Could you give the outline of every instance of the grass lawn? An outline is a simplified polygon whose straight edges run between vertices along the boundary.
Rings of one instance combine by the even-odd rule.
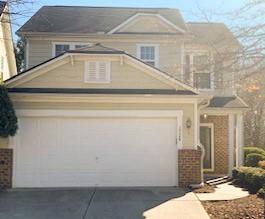
[[[209,215],[211,219],[264,219],[265,217],[265,207],[264,205],[265,199],[259,198],[255,195],[248,195],[250,196],[238,199],[226,201],[203,201],[202,203],[204,207]]]

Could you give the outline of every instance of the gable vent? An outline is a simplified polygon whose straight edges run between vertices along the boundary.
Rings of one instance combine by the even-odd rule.
[[[95,61],[91,62],[85,62],[85,72],[84,74],[85,82],[92,83],[109,83],[110,81],[110,62],[100,62]]]

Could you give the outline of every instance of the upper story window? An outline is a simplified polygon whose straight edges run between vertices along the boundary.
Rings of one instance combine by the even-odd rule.
[[[59,43],[55,42],[57,43],[53,43],[53,56],[57,56],[69,50],[74,50],[83,48],[89,45],[89,44],[76,43],[70,42],[57,42]]]
[[[194,55],[188,54],[190,55],[186,55],[185,62],[185,81],[190,83],[191,84],[195,87],[199,89],[205,90],[209,90],[213,89],[213,72],[211,71],[212,67],[209,59],[210,59],[208,55]]]
[[[153,66],[158,67],[159,53],[159,49],[158,45],[150,44],[141,44],[137,45],[137,57],[143,61],[144,62],[148,64]]]
[[[61,54],[66,51],[70,50],[70,45],[64,44],[56,44],[55,47],[55,56],[57,56]]]
[[[90,83],[110,83],[110,79],[111,69],[110,62],[100,61],[87,61],[89,62],[85,62],[84,78],[85,82]]]

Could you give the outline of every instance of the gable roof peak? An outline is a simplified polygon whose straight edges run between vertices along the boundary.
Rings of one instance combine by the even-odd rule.
[[[184,30],[187,30],[187,28],[181,14],[178,9],[162,8],[152,8],[112,7],[78,6],[43,6],[16,32],[19,34],[44,33],[69,34],[92,34],[100,32],[107,33],[117,26],[124,22],[128,19],[134,15],[138,13],[147,13],[158,14],[166,19],[176,26]],[[66,22],[69,25],[65,25]]]

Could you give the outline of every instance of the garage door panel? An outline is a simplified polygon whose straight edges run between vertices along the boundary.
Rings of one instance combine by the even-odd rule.
[[[61,117],[54,118],[45,117],[19,118],[20,131],[17,138],[19,143],[15,148],[15,164],[15,187],[60,187],[83,186],[172,186],[176,185],[176,165],[177,150],[175,142],[176,136],[176,118],[74,118]]]

